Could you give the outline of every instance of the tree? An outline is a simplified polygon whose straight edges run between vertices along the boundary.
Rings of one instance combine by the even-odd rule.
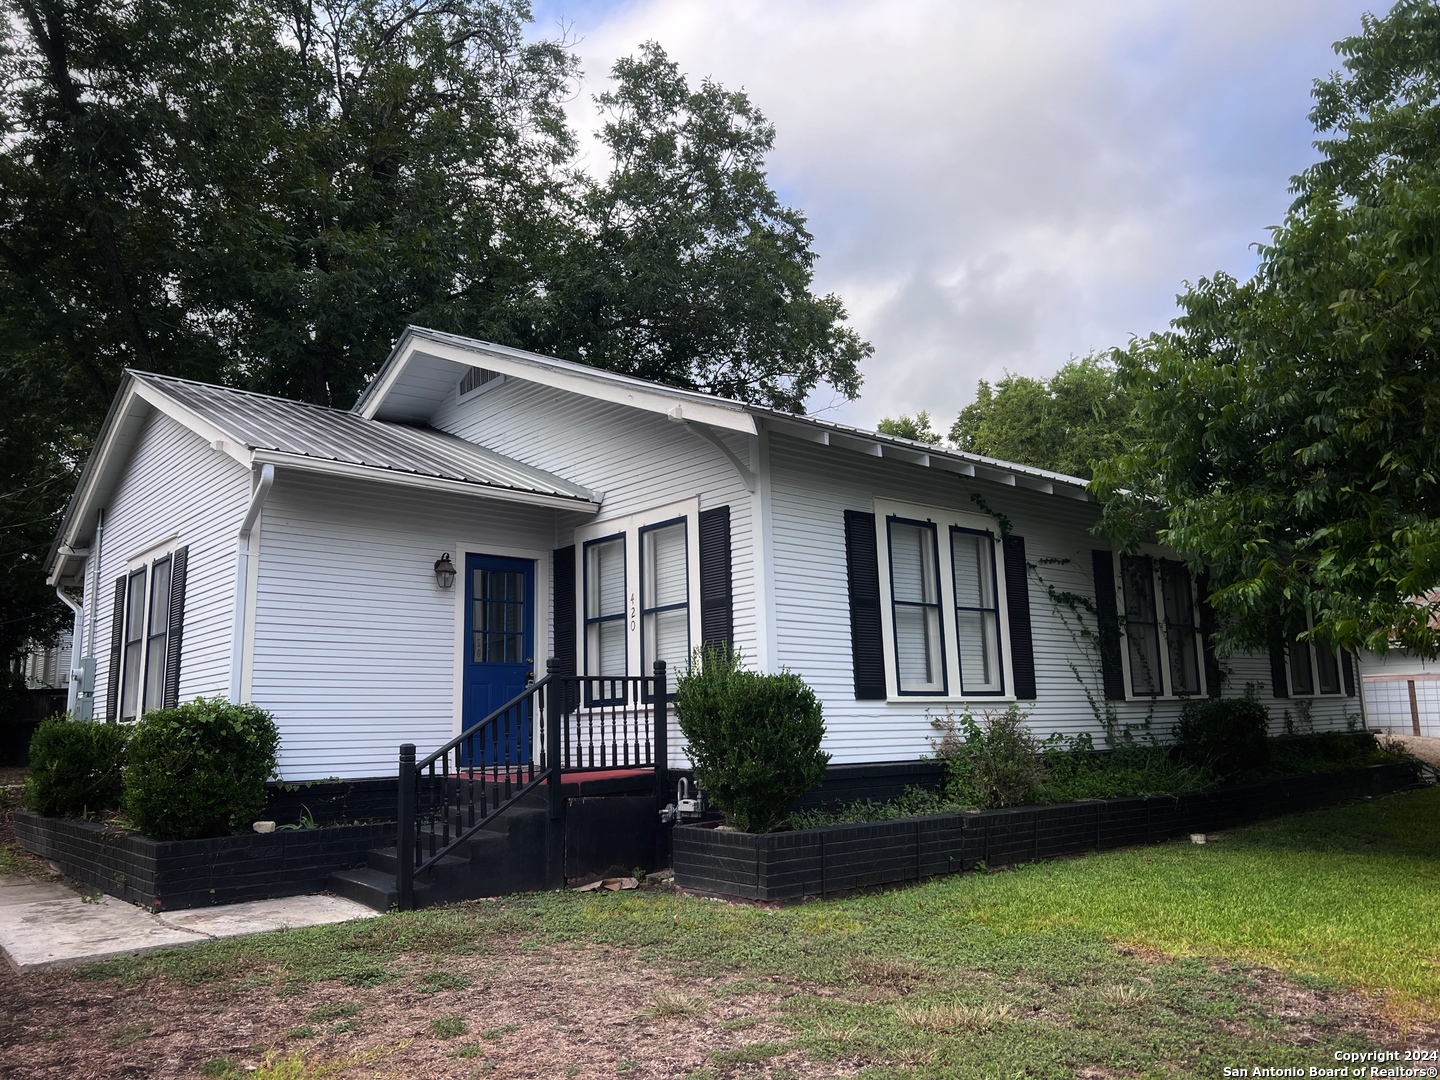
[[[615,67],[615,89],[600,97],[617,166],[600,180],[580,173],[562,106],[574,92],[575,60],[563,43],[526,41],[526,0],[2,0],[0,81],[0,371],[8,395],[0,444],[0,530],[15,542],[0,600],[3,657],[63,622],[64,613],[35,576],[73,479],[126,367],[216,381],[343,407],[352,401],[407,323],[419,323],[791,410],[821,381],[853,398],[868,345],[847,329],[839,300],[810,294],[814,255],[802,215],[780,204],[762,170],[774,132],[746,98],[708,82],[695,92],[655,45]]]
[[[1114,365],[1094,356],[1073,359],[1046,380],[1008,374],[993,387],[981,380],[976,401],[965,407],[950,430],[950,439],[959,449],[1090,479],[1094,462],[1116,456],[1135,436],[1131,396],[1120,384]]]
[[[1365,17],[1361,34],[1336,44],[1345,70],[1317,84],[1311,119],[1320,134],[1321,161],[1294,179],[1295,205],[1265,246],[1256,276],[1243,284],[1221,273],[1186,289],[1172,330],[1137,342],[1118,356],[1124,381],[1137,398],[1143,438],[1096,477],[1110,534],[1129,542],[1151,533],[1213,571],[1212,603],[1226,615],[1231,644],[1263,645],[1298,636],[1345,647],[1383,650],[1393,642],[1432,657],[1440,650],[1440,487],[1440,352],[1440,49],[1440,12],[1430,3],[1404,1],[1383,18]]]
[[[897,418],[884,417],[878,424],[876,430],[881,433],[904,438],[933,445],[942,442],[943,436],[931,429],[931,418],[928,411],[921,410],[914,418],[903,414]]]
[[[790,411],[801,411],[807,394],[822,382],[851,399],[859,392],[859,364],[872,350],[845,322],[843,304],[834,296],[810,293],[815,256],[803,214],[782,204],[766,179],[762,164],[774,141],[774,129],[742,92],[729,91],[707,79],[695,90],[655,42],[613,66],[614,87],[596,99],[605,120],[601,135],[615,162],[604,180],[584,179],[576,200],[581,227],[555,261],[550,324],[538,331],[537,348],[595,366]]]

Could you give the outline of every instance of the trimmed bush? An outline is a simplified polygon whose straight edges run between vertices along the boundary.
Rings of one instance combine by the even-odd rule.
[[[769,832],[782,824],[794,799],[821,781],[830,757],[819,749],[825,731],[821,706],[813,691],[796,675],[787,671],[771,676],[743,670],[740,655],[732,649],[697,649],[689,669],[678,681],[674,708],[685,739],[697,782],[733,826],[747,832]]]
[[[34,812],[51,817],[80,817],[106,813],[120,807],[122,797],[122,778],[129,727],[116,724],[70,719],[63,715],[44,720],[36,730],[29,747],[30,763],[25,783],[25,804]]]
[[[969,713],[931,721],[940,735],[933,743],[938,758],[945,762],[947,770],[945,796],[957,805],[987,809],[1033,804],[1047,775],[1040,744],[1026,726],[1027,713],[1013,705],[1002,712],[986,712],[979,722]]]
[[[270,714],[252,705],[235,705],[221,699],[200,699],[176,708],[149,712],[134,726],[124,778],[124,806],[133,826],[145,835],[162,840],[191,839],[245,831],[266,807],[266,783],[275,773],[280,736]]]
[[[1219,779],[1226,780],[1264,771],[1270,761],[1269,716],[1265,707],[1252,692],[1241,698],[1190,700],[1183,705],[1180,720],[1174,730],[1177,753],[1184,762],[1212,771]]]

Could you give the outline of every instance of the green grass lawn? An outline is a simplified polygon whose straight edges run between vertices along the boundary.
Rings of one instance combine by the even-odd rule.
[[[1370,1047],[1372,1031],[1353,1014],[1380,1007],[1346,995],[1297,1019],[1276,1007],[1271,967],[1302,988],[1351,988],[1383,998],[1390,1015],[1431,1026],[1440,1008],[1440,789],[1432,788],[1238,830],[1217,844],[1170,843],[984,874],[954,876],[913,887],[774,910],[696,899],[664,890],[533,895],[397,915],[362,923],[228,941],[96,965],[79,977],[130,982],[157,977],[209,983],[265,976],[282,996],[316,980],[338,979],[363,988],[410,977],[398,957],[600,943],[636,950],[655,965],[715,976],[738,993],[772,986],[793,1043],[737,1043],[696,1076],[728,1076],[769,1056],[798,1050],[814,1059],[866,1062],[877,1075],[1070,1077],[1087,1068],[1138,1075],[1220,1076],[1225,1065],[1333,1064],[1332,1051]]]

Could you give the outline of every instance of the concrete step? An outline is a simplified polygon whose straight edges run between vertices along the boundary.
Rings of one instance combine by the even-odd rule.
[[[465,857],[450,855],[444,856],[426,872],[435,880],[443,880],[468,873],[472,864],[467,852]],[[398,851],[394,846],[381,849],[372,849],[367,855],[367,867],[392,875],[398,872]]]
[[[396,905],[398,898],[395,874],[367,866],[354,869],[334,872],[329,876],[328,887],[332,892],[378,911],[386,912]]]

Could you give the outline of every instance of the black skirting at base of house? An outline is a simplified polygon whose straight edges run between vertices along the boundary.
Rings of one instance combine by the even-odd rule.
[[[13,817],[17,838],[25,849],[47,860],[78,883],[160,912],[323,891],[330,873],[365,862],[368,850],[395,844],[395,822],[258,833],[193,840],[161,841],[115,830],[100,823],[44,817],[18,810]]]
[[[706,894],[766,901],[798,900],[911,881],[986,866],[997,866],[1165,840],[1188,833],[1214,832],[1283,814],[1317,809],[1362,797],[1387,793],[1416,784],[1417,774],[1413,765],[1396,764],[1234,785],[1175,796],[1121,798],[1044,806],[947,814],[765,834],[736,833],[699,825],[677,826],[672,835],[672,863],[678,887]]]

